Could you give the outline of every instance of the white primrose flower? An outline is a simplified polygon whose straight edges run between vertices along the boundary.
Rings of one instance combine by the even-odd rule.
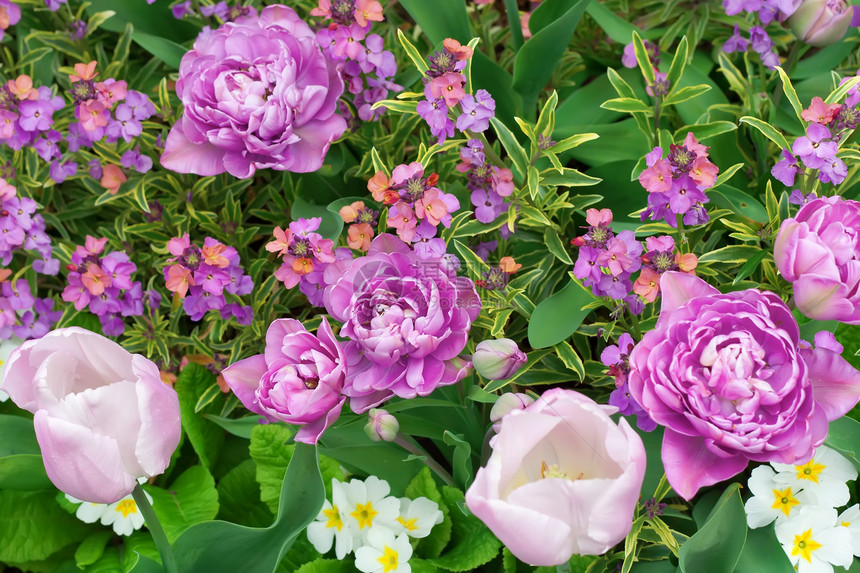
[[[66,499],[73,503],[80,504],[75,513],[76,517],[85,523],[95,523],[101,518],[108,506],[105,504],[85,502],[68,494],[65,494]]]
[[[348,504],[343,483],[333,478],[332,483],[332,503],[325,500],[323,508],[315,521],[310,524],[307,529],[307,535],[309,540],[314,546],[317,551],[324,554],[329,551],[334,543],[337,560],[342,560],[347,554],[351,553],[354,547],[354,538],[356,534],[353,528],[353,524],[349,519],[345,519],[344,511]]]
[[[851,542],[851,548],[855,556],[860,556],[860,505],[856,504],[844,510],[839,516],[838,521],[839,525],[845,528],[849,531]]]
[[[101,518],[102,525],[111,525],[115,533],[119,535],[126,536],[130,535],[136,530],[140,529],[144,524],[144,519],[138,507],[136,502],[130,494],[124,498],[107,506]],[[144,492],[151,505],[153,500],[149,494]]]
[[[857,478],[858,473],[851,462],[830,448],[819,446],[815,452],[815,456],[806,463],[799,465],[790,465],[771,462],[777,473],[774,479],[777,483],[792,487],[793,491],[803,490],[814,497],[816,505],[834,508],[842,506],[849,501],[850,493],[846,483]]]
[[[405,533],[412,538],[423,538],[429,535],[433,526],[442,522],[445,517],[437,504],[426,497],[419,497],[413,500],[406,498],[400,498],[400,514],[397,520],[397,526],[394,530],[396,534]]]
[[[408,562],[412,555],[412,549],[407,534],[402,534],[395,538],[394,534],[391,530],[384,528],[375,528],[368,533],[367,545],[360,547],[355,551],[356,556],[355,567],[364,573],[411,573],[411,567]]]
[[[788,556],[791,563],[799,573],[833,573],[833,565],[849,568],[853,560],[851,545],[851,537],[847,528],[838,524],[836,510],[832,508],[809,506],[803,506],[794,516],[776,525],[775,530],[776,536]]]
[[[344,521],[349,523],[356,536],[353,546],[358,546],[367,542],[367,536],[374,528],[382,527],[393,531],[397,525],[397,520],[400,515],[400,499],[389,496],[390,487],[387,482],[374,476],[370,476],[364,481],[354,479],[344,485],[345,495],[347,502],[341,511]]]
[[[745,508],[749,528],[759,528],[776,521],[780,523],[794,514],[804,505],[814,504],[814,498],[802,490],[798,491],[790,485],[776,483],[775,478],[776,474],[770,466],[763,465],[754,469],[748,481],[748,486],[753,495],[746,501]]]

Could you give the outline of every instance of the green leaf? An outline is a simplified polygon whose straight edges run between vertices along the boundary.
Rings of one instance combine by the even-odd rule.
[[[538,349],[550,347],[566,339],[577,330],[586,316],[591,312],[590,308],[582,309],[596,300],[595,296],[588,290],[572,279],[563,290],[540,302],[535,309],[528,324],[528,334],[529,342],[533,348]]]
[[[676,89],[672,89],[662,102],[663,106],[673,105],[687,101],[696,97],[710,90],[711,86],[704,84],[699,85],[683,87]]]
[[[376,102],[372,105],[370,109],[377,109],[382,107],[399,113],[412,114],[417,114],[417,101],[407,101],[387,99]]]
[[[558,96],[557,91],[553,90],[543,107],[538,117],[538,120],[534,128],[534,132],[538,135],[543,135],[550,138],[555,128],[555,113],[558,103]]]
[[[82,522],[62,508],[56,501],[56,491],[26,492],[3,490],[0,495],[0,563],[18,563],[43,560],[70,543],[82,540],[89,533],[89,528]]]
[[[404,7],[414,20],[427,35],[433,45],[441,44],[444,39],[448,37],[454,38],[464,44],[471,40],[471,33],[465,1],[459,0],[435,0],[431,2],[424,0],[401,0],[400,4]]]
[[[83,540],[76,550],[74,555],[76,564],[79,569],[95,563],[100,559],[104,553],[107,543],[113,536],[112,531],[106,530],[93,533]]]
[[[496,117],[491,117],[490,122],[499,140],[513,163],[513,170],[518,181],[523,181],[528,169],[529,160],[524,149],[517,140],[512,131],[500,121]]]
[[[593,2],[588,5],[586,11],[594,20],[606,33],[612,40],[623,45],[630,43],[634,32],[638,32],[638,29],[632,24],[626,20],[618,16],[608,8],[601,2]]]
[[[772,256],[769,251],[761,250],[760,252],[753,255],[741,266],[732,282],[733,285],[737,285],[741,281],[752,274],[759,266],[764,259],[769,256]]]
[[[547,228],[544,233],[544,240],[548,249],[554,256],[567,265],[573,265],[573,262],[566,250],[557,232],[552,228]]]
[[[634,32],[632,38],[636,58],[638,66],[644,78],[647,85],[652,85],[656,82],[655,72],[649,58],[643,42],[640,36],[637,32]]]
[[[231,434],[241,438],[250,439],[253,429],[261,424],[261,420],[266,420],[258,415],[254,415],[236,419],[219,416],[212,414],[204,414],[203,417],[215,423]]]
[[[679,566],[681,573],[723,573],[734,570],[744,546],[747,534],[746,515],[740,493],[740,484],[732,483],[722,494],[704,524],[681,548],[679,556]]]
[[[427,72],[428,66],[423,56],[418,51],[405,35],[402,30],[398,28],[397,33],[398,40],[403,48],[407,56],[408,56],[422,76]]]
[[[796,115],[802,126],[805,126],[806,123],[801,116],[803,108],[796,91],[790,79],[785,71],[782,67],[776,66],[775,68],[778,73],[781,80],[783,92],[791,105]]]
[[[325,493],[319,468],[315,446],[300,443],[296,446],[283,482],[277,520],[267,528],[252,528],[221,521],[212,521],[199,524],[191,528],[181,535],[174,546],[180,571],[215,573],[272,573],[296,538],[317,515],[323,504]]]
[[[708,191],[712,203],[718,206],[727,208],[758,223],[766,223],[769,221],[766,209],[760,202],[742,191],[728,185],[723,184]]]
[[[635,112],[639,112],[653,115],[654,107],[640,100],[630,97],[619,98],[610,99],[602,103],[600,108],[602,108],[614,111],[631,113]]]
[[[583,134],[579,134],[571,136],[560,141],[550,148],[552,152],[557,154],[579,146],[583,143],[599,138],[599,135],[595,133],[587,133]]]
[[[553,346],[557,355],[562,361],[567,368],[577,373],[579,381],[585,379],[585,368],[581,358],[567,341],[562,341]]]
[[[775,535],[773,525],[768,526],[754,529],[749,529],[743,550],[734,570],[734,573],[746,573],[750,572],[761,573],[796,573]]]
[[[471,446],[464,438],[464,434],[455,434],[447,430],[443,431],[443,442],[448,445],[454,447],[453,462],[453,476],[457,482],[465,488],[471,482],[472,472],[471,461],[470,457],[471,453]]]
[[[825,444],[837,451],[851,461],[858,470],[860,470],[860,423],[846,415],[836,420],[830,422],[828,434]]]
[[[452,525],[449,508],[445,503],[428,467],[425,466],[408,485],[404,494],[411,499],[415,499],[419,497],[425,497],[437,503],[444,516],[442,522],[434,526],[428,536],[420,540],[416,549],[420,556],[426,558],[437,558],[451,539]]]
[[[20,416],[6,415],[0,415],[0,449],[0,457],[8,456],[18,454],[40,454],[40,449],[36,438],[32,419],[25,418]]]
[[[461,491],[449,486],[442,486],[442,498],[444,502],[450,509],[452,525],[451,543],[440,557],[427,561],[440,568],[455,572],[472,571],[495,558],[501,547],[501,543],[478,518],[471,515],[467,516],[458,508],[464,504],[464,496]]]
[[[703,141],[721,134],[737,130],[738,126],[734,122],[724,121],[716,121],[714,122],[685,126],[675,131],[674,136],[676,140],[684,138],[688,132],[692,132],[698,141]]]
[[[260,485],[261,499],[273,513],[277,511],[284,476],[297,445],[285,443],[292,439],[293,431],[288,427],[282,424],[259,425],[252,431],[250,447],[250,455],[257,465],[256,478]],[[330,458],[321,456],[320,465],[327,493],[330,493],[330,484],[332,478],[343,480],[343,474],[336,462]]]
[[[132,39],[145,50],[163,62],[172,69],[178,70],[180,65],[181,59],[188,50],[184,47],[164,37],[149,34],[137,31],[132,33]]]
[[[687,36],[683,36],[678,45],[669,70],[667,74],[667,80],[670,86],[676,86],[681,78],[689,57]]]
[[[699,256],[699,263],[706,263],[714,262],[725,263],[734,263],[739,264],[747,261],[761,252],[761,248],[757,246],[743,245],[732,245],[707,252]]]
[[[531,39],[523,45],[517,53],[513,69],[513,88],[522,95],[526,106],[533,105],[539,93],[545,88],[570,41],[583,14],[590,0],[578,0],[571,5],[569,0],[544,0],[535,11],[535,17],[540,18],[539,12],[557,10],[561,7],[568,7],[566,11],[549,24],[535,33]]]
[[[266,527],[272,522],[274,516],[267,506],[261,501],[260,486],[256,479],[256,463],[250,459],[246,459],[226,473],[219,481],[217,487],[220,505],[218,516],[224,520],[253,527]]]
[[[297,569],[294,573],[354,573],[355,568],[349,559],[340,560],[327,558],[318,558],[316,560],[306,563]]]
[[[772,141],[781,149],[789,149],[791,148],[783,135],[778,130],[768,123],[760,119],[749,116],[742,116],[739,121],[745,123],[755,128]]]
[[[219,508],[218,496],[213,478],[203,466],[197,465],[188,469],[173,482],[167,490],[149,486],[143,487],[153,498],[153,508],[164,529],[166,535],[171,543],[184,531],[195,524],[216,518]]]
[[[824,103],[836,103],[844,97],[852,88],[860,83],[860,76],[855,76],[848,79],[829,94]]]
[[[216,461],[224,440],[224,431],[217,425],[205,419],[195,412],[198,400],[215,381],[215,376],[203,366],[190,362],[179,374],[175,387],[180,402],[181,420],[182,426],[185,433],[204,466],[210,469]],[[202,409],[203,414],[213,414],[220,411],[214,408],[214,403]]]
[[[618,94],[623,98],[637,98],[636,94],[632,87],[623,79],[621,75],[612,68],[607,68],[607,75],[610,82]]]
[[[565,186],[567,187],[596,185],[602,182],[602,179],[586,175],[575,169],[564,167],[561,173],[554,169],[547,169],[541,175],[541,183],[546,186]]]
[[[743,163],[739,163],[729,167],[719,174],[714,183],[714,187],[719,187],[729,180],[735,173],[741,169],[744,165]]]
[[[0,458],[0,489],[7,490],[16,490],[33,491],[53,488],[53,485],[46,474],[41,454],[16,454]]]

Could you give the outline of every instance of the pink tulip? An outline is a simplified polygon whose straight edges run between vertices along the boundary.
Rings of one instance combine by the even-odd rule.
[[[617,411],[615,407],[600,405],[573,390],[551,389],[525,409],[511,412],[503,418],[500,431],[491,443],[493,451],[486,467],[480,469],[466,495],[466,504],[519,559],[532,565],[551,566],[567,562],[573,554],[590,555],[602,554],[624,539],[630,530],[645,471],[646,456],[642,441],[623,418],[617,425],[608,416]]]
[[[853,12],[851,5],[844,0],[804,0],[794,13],[788,20],[788,24],[795,36],[802,41],[812,46],[821,47],[830,45],[842,40],[845,35],[852,20]]]
[[[175,390],[162,382],[157,365],[140,355],[130,353],[109,339],[82,328],[72,327],[52,331],[42,338],[28,341],[13,352],[3,373],[2,388],[18,406],[35,414],[34,423],[47,474],[57,488],[81,500],[96,503],[113,503],[130,494],[138,478],[158,475],[166,469],[181,435],[179,402]]]

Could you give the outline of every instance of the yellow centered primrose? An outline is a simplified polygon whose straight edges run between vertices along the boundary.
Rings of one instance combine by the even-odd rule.
[[[383,555],[376,560],[383,566],[383,573],[388,573],[397,569],[399,565],[399,557],[398,552],[391,548],[392,547],[384,546]]]
[[[812,536],[812,530],[810,529],[798,535],[795,535],[793,547],[791,551],[791,555],[794,556],[800,555],[801,558],[811,563],[811,559],[812,553],[822,547],[822,545],[811,538]]]
[[[801,503],[793,496],[791,487],[789,487],[784,490],[773,489],[774,501],[771,509],[776,509],[784,513],[787,518],[793,508]]]
[[[814,458],[805,464],[796,466],[797,470],[797,479],[802,479],[811,481],[815,483],[819,483],[819,476],[823,470],[825,470],[827,466],[815,463],[815,459]]]

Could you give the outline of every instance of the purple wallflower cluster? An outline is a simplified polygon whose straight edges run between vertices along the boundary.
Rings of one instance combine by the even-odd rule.
[[[27,197],[19,197],[15,187],[6,183],[5,179],[0,179],[0,263],[7,265],[12,261],[14,251],[24,249],[38,252],[41,258],[33,262],[33,268],[36,272],[47,275],[56,275],[59,270],[59,261],[51,257],[53,249],[50,238],[45,231],[46,226],[43,217],[39,214],[35,213],[37,205],[35,201]]]
[[[137,267],[124,252],[114,251],[102,256],[108,238],[100,239],[87,235],[85,245],[77,245],[69,266],[68,285],[61,296],[65,302],[73,302],[76,310],[87,308],[99,318],[104,334],[110,336],[120,336],[125,330],[124,317],[143,315],[143,295],[141,283],[137,281],[132,281],[131,276],[137,271]]]
[[[210,237],[205,238],[202,248],[191,242],[187,233],[182,236],[170,239],[167,244],[168,250],[175,257],[168,260],[171,264],[163,269],[167,289],[183,300],[183,308],[192,321],[200,321],[209,310],[219,310],[222,318],[226,320],[233,316],[240,325],[249,325],[253,320],[253,307],[233,302],[227,303],[225,293],[238,296],[250,293],[253,289],[253,282],[250,276],[246,275],[240,265],[240,257],[235,248],[225,245]]]
[[[653,97],[661,97],[667,95],[670,90],[671,86],[667,78],[667,74],[659,71],[658,67],[661,59],[659,46],[648,40],[644,40],[643,43],[650,63],[653,69],[655,76],[655,80],[654,84],[646,86],[646,92]],[[638,63],[636,58],[634,44],[631,42],[625,46],[622,57],[622,64],[627,68],[633,69],[637,67]]]
[[[274,232],[275,239],[266,245],[266,251],[277,253],[282,260],[281,266],[273,274],[289,289],[299,285],[300,290],[307,296],[310,303],[316,306],[323,306],[323,291],[327,285],[324,281],[324,272],[326,267],[337,260],[352,259],[352,252],[347,248],[335,248],[332,240],[323,238],[317,231],[322,221],[320,217],[307,219],[301,218],[290,223],[286,231],[277,226]]]
[[[817,170],[819,182],[837,185],[843,182],[847,175],[847,165],[837,157],[838,143],[847,131],[855,129],[860,121],[860,110],[856,107],[860,100],[860,94],[855,93],[847,98],[845,104],[826,104],[820,97],[814,97],[809,107],[801,112],[802,119],[810,122],[804,136],[799,137],[794,141],[791,151],[783,149],[781,158],[774,166],[771,172],[772,176],[789,187],[794,186],[796,176],[808,169],[813,173]],[[800,190],[795,190],[792,194],[793,203],[802,204],[807,200],[808,194],[804,195]]]
[[[4,280],[12,273],[7,269],[0,272],[4,282],[0,285],[0,339],[6,340],[15,337],[24,340],[41,337],[48,332],[64,313],[59,310],[53,310],[54,301],[50,298],[39,299],[34,297],[28,282],[24,279],[19,279],[13,284]]]
[[[423,78],[425,99],[418,103],[416,111],[428,123],[432,134],[440,145],[449,137],[453,137],[456,129],[461,132],[482,132],[489,128],[489,121],[495,114],[495,102],[489,92],[480,88],[474,95],[465,92],[466,77],[463,73],[468,60],[473,54],[472,48],[460,45],[458,41],[448,38],[443,43],[443,51],[434,53],[429,59],[430,65]]]
[[[699,143],[689,132],[681,145],[672,144],[667,158],[663,158],[663,149],[657,146],[646,157],[647,168],[639,175],[639,182],[649,193],[646,210],[641,214],[641,219],[664,220],[672,227],[677,227],[677,215],[682,215],[685,225],[698,225],[707,222],[709,218],[704,205],[709,201],[704,191],[714,186],[719,169],[708,158],[707,148]]]
[[[771,70],[780,64],[779,56],[774,47],[773,42],[763,27],[774,21],[783,22],[793,14],[799,5],[799,1],[789,0],[723,0],[723,7],[727,15],[732,16],[742,13],[751,14],[756,25],[750,27],[748,40],[742,35],[739,25],[735,23],[733,33],[723,46],[723,51],[727,53],[740,52],[745,52],[751,47],[760,57],[763,64]]]
[[[629,333],[624,333],[619,337],[617,345],[608,345],[601,354],[601,362],[609,368],[608,374],[615,379],[616,388],[610,395],[608,403],[618,408],[620,413],[627,416],[633,415],[637,416],[637,425],[641,430],[649,432],[656,428],[656,422],[649,417],[647,412],[630,395],[627,382],[629,371],[629,355],[635,344]]]
[[[360,121],[377,121],[385,111],[384,107],[371,109],[375,103],[387,99],[390,91],[397,92],[402,91],[403,87],[393,82],[397,69],[396,60],[392,52],[384,49],[383,38],[377,34],[369,34],[371,21],[382,21],[382,9],[378,2],[361,2],[357,8],[355,0],[334,0],[330,2],[320,2],[320,6],[311,11],[311,16],[323,16],[331,19],[331,23],[317,32],[317,41],[326,56],[337,63],[337,69],[343,79],[346,89],[353,97],[353,105]],[[344,102],[340,102],[341,114],[345,117],[350,117],[352,112]]]
[[[377,172],[367,185],[375,200],[390,206],[387,219],[387,227],[396,229],[397,234],[404,242],[413,244],[418,257],[425,259],[442,257],[447,247],[443,239],[436,237],[439,223],[448,228],[452,220],[451,213],[461,208],[458,199],[452,194],[446,193],[436,187],[439,177],[434,173],[424,177],[424,167],[418,162],[396,166],[389,180],[383,172]]]
[[[509,206],[505,199],[514,192],[513,175],[510,169],[497,167],[488,163],[485,157],[483,144],[479,140],[471,139],[460,150],[461,163],[456,166],[457,171],[465,174],[468,178],[467,187],[471,192],[470,199],[473,206],[476,219],[483,223],[491,223],[508,210]]]
[[[630,294],[634,286],[630,276],[641,268],[642,244],[635,239],[633,231],[625,231],[615,234],[611,228],[613,216],[610,209],[587,209],[588,230],[583,236],[575,238],[571,243],[579,248],[579,254],[573,270],[573,275],[583,281],[584,286],[590,287],[595,295],[600,297],[607,296],[615,300],[622,300],[629,303],[632,311],[643,308],[635,294]]]

